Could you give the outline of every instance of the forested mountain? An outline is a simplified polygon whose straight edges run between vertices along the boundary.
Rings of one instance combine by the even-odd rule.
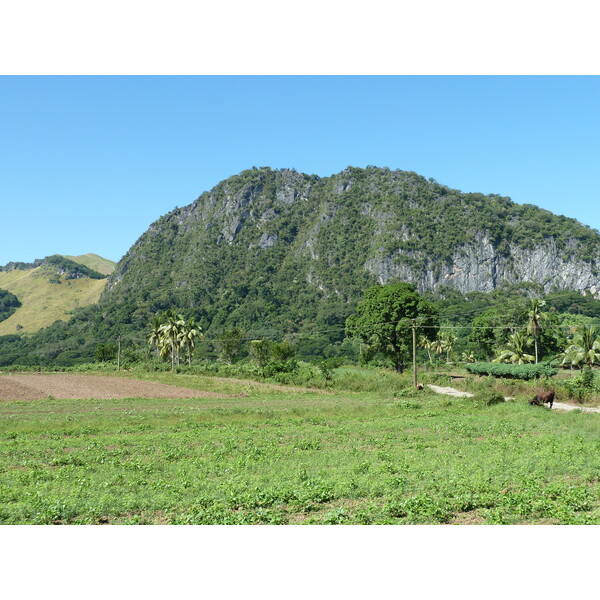
[[[544,290],[565,289],[600,291],[600,234],[576,221],[529,205],[518,205],[503,196],[461,193],[411,172],[369,167],[365,169],[349,168],[326,179],[289,170],[253,169],[227,179],[189,205],[175,210],[156,221],[125,255],[110,278],[101,301],[102,306],[128,305],[133,318],[172,306],[201,312],[205,326],[216,329],[235,324],[250,329],[259,323],[293,331],[319,323],[337,323],[351,312],[357,300],[368,286],[393,280],[411,281],[421,291],[451,287],[463,292],[493,290],[503,284],[530,282],[542,285]]]
[[[345,321],[370,285],[405,280],[448,307],[447,315],[471,302],[479,308],[469,311],[469,320],[486,309],[492,292],[510,289],[510,294],[539,295],[569,291],[567,296],[556,296],[568,306],[585,306],[589,299],[600,294],[600,233],[572,219],[559,216],[531,205],[519,205],[502,196],[460,192],[411,172],[372,167],[350,168],[326,178],[285,169],[253,168],[223,181],[189,205],[166,214],[151,225],[116,266],[97,305],[76,310],[69,323],[52,326],[27,339],[0,340],[0,353],[5,352],[5,365],[26,355],[30,361],[79,359],[93,356],[94,346],[120,336],[143,343],[151,317],[171,307],[196,320],[207,338],[211,338],[236,325],[250,337],[280,339],[293,334],[302,356],[317,355],[330,345],[342,343]]]

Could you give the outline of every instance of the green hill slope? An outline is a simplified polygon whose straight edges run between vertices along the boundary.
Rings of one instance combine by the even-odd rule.
[[[96,271],[105,275],[110,275],[114,270],[117,263],[93,253],[88,253],[88,254],[76,256],[61,255],[75,262],[86,266]]]
[[[106,278],[85,266],[81,267],[68,260],[53,256],[28,265],[20,262],[0,268],[0,288],[14,294],[21,303],[7,319],[0,321],[0,335],[31,333],[48,326],[58,320],[67,321],[71,318],[74,309],[97,302],[107,282]]]

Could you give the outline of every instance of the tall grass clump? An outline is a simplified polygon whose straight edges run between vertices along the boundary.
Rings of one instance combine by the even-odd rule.
[[[595,373],[589,366],[582,370],[580,374],[561,383],[558,393],[567,399],[574,400],[578,402],[587,402],[599,400],[600,390],[600,385]]]
[[[331,383],[331,386],[336,389],[358,392],[365,392],[398,393],[412,386],[412,374],[408,372],[400,374],[394,371],[389,370],[360,367],[342,367],[335,370]]]

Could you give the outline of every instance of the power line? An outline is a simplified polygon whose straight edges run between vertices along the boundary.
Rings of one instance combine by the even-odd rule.
[[[322,330],[309,334],[298,332],[285,332],[275,335],[266,335],[235,338],[210,337],[201,337],[195,341],[196,344],[205,343],[236,341],[244,342],[249,341],[255,341],[259,339],[277,340],[282,339],[287,336],[292,337],[302,337],[306,339],[315,339],[320,336],[329,333],[344,331],[346,326],[340,326],[326,330]],[[525,328],[526,324],[509,324],[490,326],[458,325],[441,325],[443,326],[416,324],[417,329],[458,330],[488,330],[492,331],[505,330],[516,330]],[[572,330],[579,325],[552,325],[554,326],[544,327],[542,331],[551,332],[559,332]],[[403,323],[411,326],[413,319],[406,318],[400,320],[374,323],[373,326],[391,325]]]

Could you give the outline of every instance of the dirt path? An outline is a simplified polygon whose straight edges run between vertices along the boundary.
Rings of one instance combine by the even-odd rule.
[[[450,387],[442,387],[428,384],[427,387],[428,387],[437,393],[449,395],[457,397],[473,397],[474,394],[467,392],[460,391]],[[600,413],[600,408],[584,407],[557,402],[555,401],[552,408],[564,410],[580,410],[583,412]]]
[[[428,384],[427,387],[428,387],[437,393],[454,396],[455,397],[473,397],[474,394],[467,392],[460,391],[450,387],[444,387],[433,385]]]
[[[133,398],[223,398],[231,395],[192,389],[152,382],[119,377],[85,375],[66,373],[44,374],[0,374],[0,401],[13,400],[38,400],[51,396],[62,399],[110,399]]]
[[[584,407],[573,405],[557,402],[555,401],[552,406],[557,409],[568,410],[580,410],[587,413],[600,413],[600,408],[588,407]]]

